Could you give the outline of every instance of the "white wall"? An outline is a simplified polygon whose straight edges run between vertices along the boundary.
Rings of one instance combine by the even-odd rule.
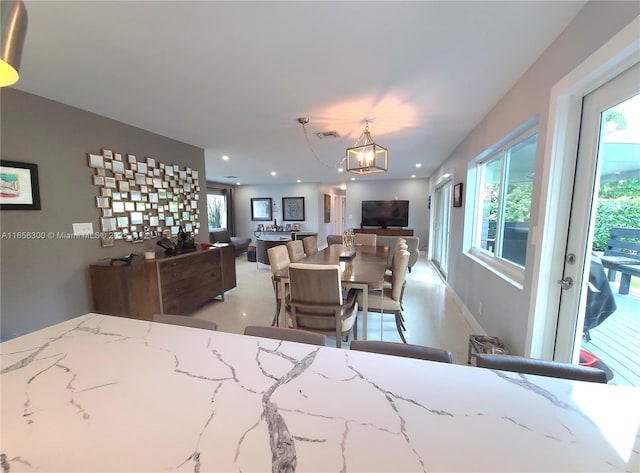
[[[536,161],[531,221],[537,221],[539,212],[545,208],[540,200],[541,190],[548,184],[540,179],[543,174],[547,123],[551,87],[625,26],[640,13],[640,4],[636,2],[589,2],[566,29],[463,141],[434,175],[440,175],[446,172],[453,172],[454,182],[464,182],[465,194],[467,188],[466,177],[469,161],[533,117],[539,117],[539,138]],[[507,282],[463,254],[464,212],[452,212],[448,282],[487,333],[498,336],[503,339],[510,350],[517,354],[523,354],[525,349],[531,294],[533,255],[530,241],[528,245],[524,287],[520,289]],[[482,317],[477,309],[482,302]]]
[[[428,230],[429,218],[428,199],[430,188],[428,179],[407,179],[405,180],[386,180],[354,181],[347,184],[346,199],[346,213],[345,218],[346,228],[360,228],[361,218],[361,201],[366,200],[409,200],[409,228],[414,229],[414,236],[420,237],[420,249],[426,249],[428,238]]]

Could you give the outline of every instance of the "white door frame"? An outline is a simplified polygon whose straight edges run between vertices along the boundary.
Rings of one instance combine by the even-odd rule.
[[[564,260],[567,237],[572,188],[562,178],[573,174],[577,156],[582,100],[588,94],[640,61],[640,16],[634,20],[566,76],[551,89],[544,165],[542,182],[547,184],[541,191],[541,206],[537,222],[531,227],[530,240],[534,253],[532,289],[525,355],[538,358],[553,359],[560,293],[560,286],[556,281],[562,279],[562,265],[557,264],[558,259]],[[555,357],[556,361],[572,361]]]

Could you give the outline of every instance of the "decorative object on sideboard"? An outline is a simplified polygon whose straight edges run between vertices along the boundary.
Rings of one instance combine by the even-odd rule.
[[[304,197],[282,197],[283,219],[285,221],[300,220],[304,221],[305,219]]]
[[[0,163],[0,210],[41,210],[38,173],[38,168],[36,164],[2,160]]]
[[[186,232],[197,234],[200,228],[198,203],[200,188],[198,171],[187,167],[183,169],[176,165],[162,163],[151,157],[147,157],[143,160],[131,154],[116,153],[104,148],[100,154],[88,153],[88,166],[96,171],[92,178],[92,183],[100,188],[100,195],[96,197],[96,205],[101,211],[102,232],[113,232],[113,240],[122,240],[137,244],[161,235],[165,237],[177,236],[181,227]],[[107,242],[102,241],[102,246],[113,246]]]
[[[0,4],[0,19],[1,17],[0,30],[1,37],[0,44],[0,87],[10,86],[18,81],[21,58],[24,43],[28,24],[28,17],[26,8],[22,0],[3,0]]]
[[[130,253],[130,254],[124,257],[118,258],[108,258],[108,259],[112,265],[115,263],[123,263],[127,265],[131,264],[132,260],[137,256],[137,253]]]

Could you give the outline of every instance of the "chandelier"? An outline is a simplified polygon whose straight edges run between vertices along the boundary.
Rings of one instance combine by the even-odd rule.
[[[28,21],[26,8],[24,4],[21,0],[15,1],[1,0],[0,7],[1,16],[0,29],[1,36],[0,40],[0,87],[8,86],[13,84],[18,81],[19,76],[18,74]]]
[[[384,172],[388,171],[388,150],[374,142],[370,134],[368,120],[365,123],[365,129],[354,145],[346,150],[347,171],[355,174],[362,175]]]

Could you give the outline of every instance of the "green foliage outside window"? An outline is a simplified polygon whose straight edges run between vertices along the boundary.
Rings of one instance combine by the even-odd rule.
[[[520,184],[509,186],[507,193],[507,199],[504,219],[506,223],[519,222],[528,222],[530,218],[531,202],[533,187],[531,183]],[[498,205],[497,195],[492,195],[488,210],[488,215],[486,219],[490,221],[496,221],[497,217]]]
[[[610,229],[614,227],[640,228],[640,179],[629,179],[622,182],[610,182],[602,183],[600,187],[594,233],[593,250],[598,251],[602,251],[606,250]]]
[[[221,200],[213,199],[208,199],[207,202],[208,219],[209,225],[209,230],[222,227],[222,222],[223,204]]]

